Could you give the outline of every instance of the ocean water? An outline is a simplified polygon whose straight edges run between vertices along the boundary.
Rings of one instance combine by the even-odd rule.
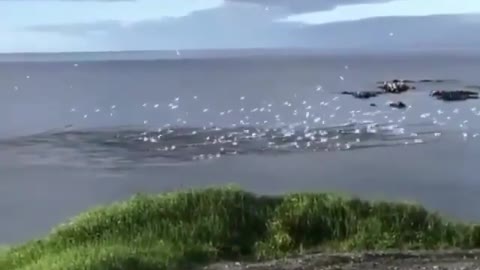
[[[480,184],[476,167],[480,158],[480,100],[445,102],[429,97],[430,90],[478,88],[480,61],[478,56],[448,55],[336,56],[308,55],[255,56],[183,59],[143,60],[115,60],[78,58],[74,61],[57,56],[32,62],[21,60],[0,62],[0,243],[13,243],[44,235],[55,225],[92,206],[126,198],[137,192],[157,192],[183,188],[235,183],[251,191],[267,194],[301,191],[336,191],[366,198],[416,201],[453,218],[480,221]],[[339,94],[343,91],[375,90],[378,82],[395,78],[417,80],[432,79],[440,82],[415,82],[417,89],[401,94],[383,95],[365,101]],[[393,109],[386,104],[392,101],[402,101],[409,106],[405,109]]]

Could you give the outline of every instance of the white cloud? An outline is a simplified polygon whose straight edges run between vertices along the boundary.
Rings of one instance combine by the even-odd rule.
[[[81,37],[89,39],[93,33],[103,33],[102,43],[108,43],[113,50],[130,50],[173,49],[228,48],[267,47],[286,46],[294,37],[295,31],[298,27],[297,24],[289,24],[279,25],[273,21],[285,15],[283,12],[266,11],[262,8],[254,5],[230,4],[219,8],[193,12],[188,16],[180,18],[171,18],[160,20],[147,20],[126,25],[119,21],[106,21],[91,23],[52,25],[42,25],[28,28],[29,31],[49,33],[61,33],[65,35]]]
[[[180,49],[286,47],[343,48],[347,47],[356,48],[412,48],[420,44],[425,48],[431,47],[456,47],[480,45],[480,38],[470,33],[480,26],[475,20],[476,16],[437,16],[413,18],[408,16],[400,18],[392,17],[373,19],[363,19],[382,15],[382,10],[388,15],[408,15],[411,11],[426,15],[435,13],[429,4],[413,4],[412,0],[404,0],[371,6],[368,11],[358,10],[359,6],[344,6],[328,11],[297,15],[290,22],[277,22],[298,10],[327,9],[333,5],[347,2],[347,0],[335,1],[297,0],[299,1],[275,0],[276,4],[267,10],[258,0],[229,0],[221,6],[219,0],[208,0],[212,7],[195,9],[180,16],[147,16],[139,10],[128,15],[131,20],[125,19],[127,15],[117,16],[104,16],[99,19],[73,20],[68,23],[42,23],[42,18],[34,24],[29,24],[20,30],[0,29],[0,51],[58,51],[81,50],[95,51],[102,50],[149,50]],[[437,11],[447,7],[441,4],[450,0],[421,0],[425,1],[438,1]],[[175,0],[184,3],[201,2],[205,0]],[[464,4],[474,4],[477,0],[465,0]],[[395,32],[395,38],[388,36],[389,32]],[[345,17],[359,21],[350,23]],[[178,8],[176,15],[187,7]],[[326,22],[337,22],[329,24],[320,24]],[[304,19],[311,15],[310,21]],[[461,7],[452,13],[461,11]],[[159,0],[142,0],[146,2]],[[370,0],[354,0],[364,2]],[[268,3],[274,0],[264,0]],[[473,7],[467,5],[464,9]],[[337,21],[347,21],[342,24]],[[313,23],[310,26],[304,22]]]
[[[13,33],[0,31],[0,52],[50,52],[73,51],[84,51],[91,50],[93,44],[97,45],[95,41],[91,39],[87,39],[80,37],[68,36],[58,33],[23,33],[15,32]],[[107,49],[107,47],[97,47],[100,49]]]
[[[371,4],[362,4],[343,6],[339,6],[330,11],[324,11],[293,15],[288,17],[283,21],[300,22],[311,24],[317,24],[332,23],[344,21],[351,21],[371,18],[376,17],[419,16],[442,15],[452,15],[476,13],[480,13],[480,0],[462,0],[460,5],[458,0],[398,0],[384,3]]]
[[[249,3],[262,6],[279,7],[287,9],[291,13],[301,13],[324,10],[330,10],[340,6],[352,5],[366,3],[378,3],[394,1],[403,1],[401,0],[225,0],[228,2]]]

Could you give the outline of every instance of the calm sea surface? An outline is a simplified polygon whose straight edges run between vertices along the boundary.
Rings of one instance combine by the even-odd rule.
[[[158,192],[182,188],[234,183],[257,193],[274,194],[298,191],[331,191],[347,193],[367,198],[417,201],[448,216],[469,220],[480,220],[480,182],[477,170],[480,158],[480,100],[447,103],[430,97],[429,92],[435,89],[475,88],[479,83],[480,58],[463,56],[343,56],[295,55],[297,56],[187,59],[173,59],[150,61],[83,61],[0,62],[0,243],[15,243],[44,235],[55,225],[92,206],[126,198],[137,192]],[[375,90],[378,81],[397,78],[415,80],[440,79],[444,82],[416,83],[417,89],[400,95],[385,95],[367,100],[357,100],[350,96],[340,95],[340,91]],[[397,111],[386,104],[390,101],[404,101],[410,108]]]

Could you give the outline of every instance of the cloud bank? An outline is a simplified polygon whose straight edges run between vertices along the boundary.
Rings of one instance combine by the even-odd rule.
[[[22,35],[50,36],[55,40],[70,40],[65,46],[65,50],[73,50],[71,41],[76,39],[82,46],[77,50],[90,50],[94,51],[105,50],[160,50],[183,49],[272,48],[301,47],[323,49],[387,50],[403,49],[435,49],[480,48],[480,37],[475,34],[480,28],[480,15],[442,15],[411,17],[407,16],[376,17],[359,20],[315,25],[310,25],[300,22],[280,21],[288,16],[307,12],[326,11],[345,5],[381,3],[406,0],[269,0],[226,0],[222,6],[194,11],[185,16],[177,17],[166,17],[130,22],[109,19],[84,23],[40,24],[21,29]],[[99,2],[128,1],[130,0],[95,0]],[[86,0],[56,0],[61,1],[88,1]],[[21,1],[23,0],[0,0],[1,1]],[[0,51],[5,50],[0,43]],[[43,48],[49,45],[36,45]],[[58,49],[61,45],[53,46]],[[21,46],[24,51],[26,46]]]
[[[321,11],[330,10],[335,8],[339,6],[350,5],[390,2],[396,0],[294,0],[296,1],[288,0],[227,0],[228,2],[247,3],[253,4],[265,7],[279,7],[284,8],[293,14],[299,13],[303,13],[317,11]]]

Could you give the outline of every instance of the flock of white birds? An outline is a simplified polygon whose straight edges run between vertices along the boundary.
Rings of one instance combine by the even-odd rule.
[[[239,95],[237,104],[228,109],[217,110],[216,108],[202,107],[202,96],[199,94],[188,97],[178,96],[169,101],[159,103],[148,101],[138,105],[137,109],[170,111],[172,115],[182,115],[174,121],[152,129],[148,119],[143,119],[146,132],[139,132],[137,139],[140,143],[162,145],[156,149],[161,152],[170,152],[179,151],[187,146],[200,147],[215,146],[204,153],[195,153],[191,159],[209,159],[218,158],[226,154],[237,154],[241,149],[242,144],[256,140],[265,142],[260,147],[277,149],[286,148],[309,150],[348,150],[366,140],[381,140],[386,136],[403,136],[402,144],[417,144],[425,142],[425,136],[433,138],[442,136],[444,130],[440,126],[457,126],[463,140],[479,138],[479,133],[471,123],[480,117],[480,110],[473,106],[468,108],[446,107],[440,102],[434,111],[422,112],[415,116],[410,105],[403,109],[391,108],[386,105],[382,108],[369,106],[369,102],[358,101],[364,105],[363,109],[344,109],[341,95],[325,91],[322,85],[312,87],[312,92],[318,93],[318,99],[303,99],[296,94],[292,94],[292,99],[274,103],[261,102],[252,97],[250,104],[261,103],[261,106],[246,106],[249,96]],[[103,114],[114,118],[119,109],[128,110],[136,108],[121,108],[114,104],[101,108],[92,108],[85,110],[73,107],[70,112],[79,116],[80,119],[87,119]],[[414,128],[415,121],[408,121],[412,116],[437,128],[429,133]],[[197,127],[189,126],[188,115],[198,116],[203,113],[208,120],[204,125]],[[187,136],[203,137],[203,142],[188,142],[182,143],[171,139],[172,136]],[[228,126],[215,125],[215,121],[222,118],[230,120]],[[454,104],[463,105],[476,103],[468,101]],[[343,113],[342,119],[337,119],[337,115]],[[340,74],[339,79],[344,81],[345,77]],[[290,115],[286,121],[285,113]],[[16,85],[14,91],[20,91]],[[196,108],[191,107],[193,101]],[[469,115],[473,117],[461,118]],[[345,69],[350,69],[346,64]]]

